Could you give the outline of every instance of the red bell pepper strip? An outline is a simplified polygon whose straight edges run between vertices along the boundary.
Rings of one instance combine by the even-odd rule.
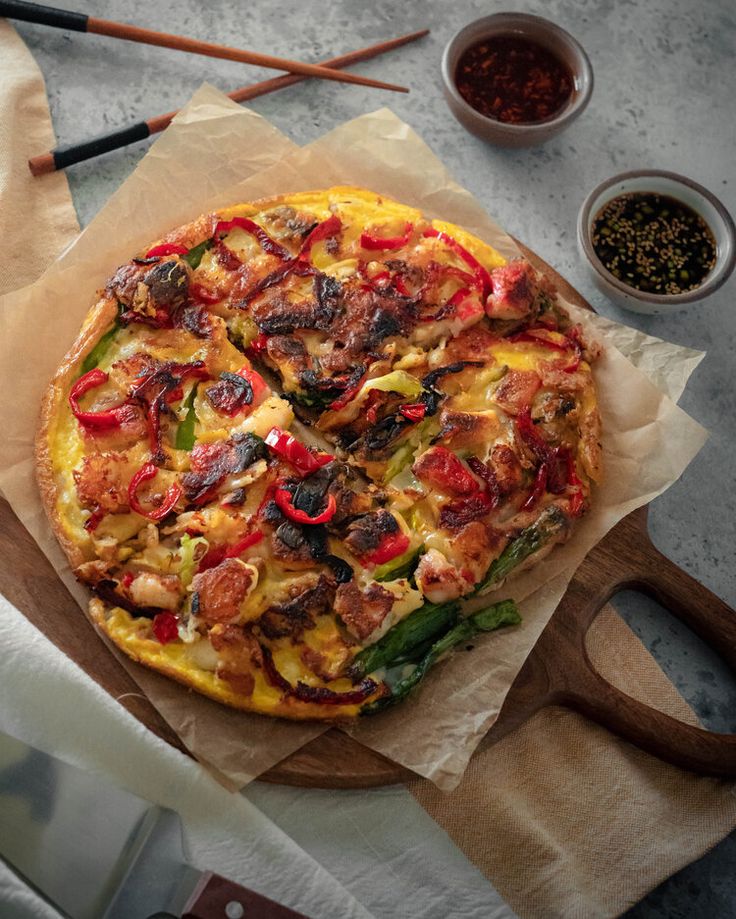
[[[423,455],[415,466],[415,474],[422,480],[444,491],[459,495],[466,495],[481,490],[478,483],[456,455],[446,448],[441,446],[437,446],[432,448]]]
[[[275,454],[289,462],[299,471],[305,474],[314,472],[334,459],[333,455],[325,453],[313,454],[299,441],[291,434],[277,427],[273,427],[266,436],[265,442]]]
[[[162,644],[168,644],[178,638],[178,616],[168,611],[155,615],[152,621],[152,630],[157,640]]]
[[[181,255],[185,255],[189,250],[185,247],[181,245],[170,243],[163,243],[153,247],[146,253],[145,258],[161,257],[173,254]]]
[[[263,669],[269,683],[283,693],[304,702],[309,702],[324,705],[349,705],[360,704],[373,694],[378,687],[377,683],[370,678],[366,678],[354,689],[343,692],[337,692],[326,687],[312,687],[300,681],[293,687],[288,681],[276,668],[270,649],[264,645],[260,645],[263,661]]]
[[[413,231],[413,224],[408,221],[405,225],[403,234],[391,237],[379,237],[370,233],[361,233],[360,242],[361,247],[372,251],[381,250],[394,250],[399,249],[408,243]]]
[[[436,238],[442,241],[470,267],[475,278],[482,290],[484,297],[487,297],[492,291],[493,286],[490,274],[486,268],[464,247],[452,237],[445,233],[434,228],[430,227],[424,231],[423,236],[427,238]]]
[[[192,283],[189,287],[189,298],[204,304],[213,304],[218,302],[224,297],[216,290],[211,290],[198,283]]]
[[[309,234],[303,244],[297,257],[297,260],[307,260],[313,246],[317,243],[339,233],[342,228],[342,224],[340,220],[336,215],[333,215],[317,225]]]
[[[408,420],[412,422],[416,422],[420,421],[425,417],[426,411],[426,404],[419,402],[421,403],[414,403],[401,405],[399,408],[399,413]]]
[[[329,404],[328,409],[332,411],[337,411],[345,407],[361,389],[365,374],[356,381],[356,383],[349,387],[338,397]]]
[[[405,532],[399,531],[385,535],[375,549],[361,557],[361,561],[366,564],[371,565],[380,565],[390,561],[406,552],[410,544],[410,538]]]
[[[530,493],[519,509],[523,511],[530,510],[534,508],[544,493],[547,484],[548,474],[548,469],[547,464],[543,462],[538,468],[532,488]]]
[[[200,561],[197,570],[199,572],[215,567],[220,564],[223,560],[231,558],[237,558],[247,549],[261,541],[263,538],[263,532],[259,530],[254,530],[230,547],[222,546],[209,549]]]
[[[82,411],[79,406],[79,399],[89,391],[102,385],[109,379],[109,375],[98,368],[94,368],[79,378],[72,387],[69,396],[69,404],[76,419],[87,429],[102,431],[118,428],[126,421],[132,420],[135,416],[135,409],[126,403],[97,412]]]
[[[251,219],[243,217],[235,217],[228,221],[219,221],[215,227],[214,236],[218,237],[228,233],[235,228],[241,228],[255,237],[260,245],[263,251],[285,261],[291,260],[292,256],[287,250],[270,237],[266,231]]]
[[[162,502],[156,509],[146,509],[140,503],[137,496],[138,487],[145,481],[155,478],[159,470],[157,466],[150,462],[143,465],[135,474],[131,480],[128,490],[129,505],[133,511],[151,520],[161,520],[173,509],[182,493],[182,489],[178,482],[173,483],[167,491]]]
[[[277,488],[274,497],[276,504],[285,516],[296,523],[313,525],[327,523],[334,517],[337,509],[336,499],[333,494],[328,494],[326,506],[322,512],[313,517],[292,504],[293,495],[285,488]]]
[[[527,342],[542,346],[554,351],[565,354],[572,351],[571,359],[564,365],[557,368],[565,372],[571,373],[578,369],[582,357],[580,345],[574,338],[563,336],[564,342],[558,341],[548,336],[549,329],[531,329],[509,336],[508,340],[514,342]]]

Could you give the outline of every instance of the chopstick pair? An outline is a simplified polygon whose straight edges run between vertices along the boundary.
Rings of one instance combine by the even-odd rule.
[[[146,138],[165,129],[178,112],[171,111],[87,141],[61,147],[31,158],[28,163],[31,172],[36,176],[56,171]],[[430,30],[423,29],[324,61],[319,67],[337,70],[375,57],[426,36]],[[304,81],[307,77],[299,74],[289,74],[244,86],[229,93],[229,97],[239,103],[261,96]],[[4,4],[0,1],[0,11]]]
[[[400,92],[408,92],[408,88],[351,74],[337,73],[326,67],[184,37],[94,17],[84,14],[19,0],[0,0],[0,16],[65,29],[103,35],[115,38],[170,48],[187,52],[280,70],[285,70],[292,73]]]

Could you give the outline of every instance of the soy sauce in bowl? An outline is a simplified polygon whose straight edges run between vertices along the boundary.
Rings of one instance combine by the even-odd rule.
[[[594,218],[591,230],[591,241],[596,254],[605,269],[621,282],[642,292],[657,295],[675,295],[698,289],[716,264],[717,248],[713,233],[703,217],[687,205],[671,196],[650,192],[632,192],[619,195],[608,202]]]
[[[564,62],[549,50],[531,39],[510,34],[495,34],[481,40],[466,49],[459,59],[455,74],[455,83],[460,94],[469,105],[484,116],[508,124],[535,124],[554,118],[565,106],[572,96],[574,81],[572,72]]]

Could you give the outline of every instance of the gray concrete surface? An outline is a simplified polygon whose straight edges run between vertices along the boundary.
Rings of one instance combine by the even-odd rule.
[[[731,0],[536,0],[496,5],[470,0],[307,2],[227,2],[98,0],[93,14],[315,61],[427,25],[433,32],[428,39],[360,67],[362,73],[410,85],[408,97],[327,83],[307,83],[253,102],[252,107],[301,144],[347,119],[386,104],[412,125],[498,221],[556,267],[604,314],[661,337],[709,352],[684,394],[682,406],[710,430],[710,440],[679,481],[651,506],[650,527],[656,545],[679,565],[736,607],[734,548],[736,406],[732,388],[736,339],[735,280],[705,304],[669,317],[643,317],[618,311],[591,287],[578,260],[575,242],[576,213],[588,190],[608,175],[634,167],[659,167],[687,174],[715,192],[736,213],[734,61],[736,49],[736,8]],[[525,151],[496,150],[464,132],[448,112],[441,94],[439,65],[442,49],[455,30],[474,18],[502,9],[521,9],[547,16],[572,32],[585,46],[594,67],[596,86],[591,106],[569,131],[543,147]],[[18,25],[46,77],[54,123],[61,143],[69,143],[178,106],[205,80],[227,90],[267,75],[251,68],[92,36]],[[709,728],[736,730],[736,685],[719,661],[679,624],[637,596],[625,595],[616,601],[620,610]],[[703,859],[664,884],[629,913],[636,918],[736,916],[736,833]],[[68,171],[79,219],[85,224],[136,165],[148,146],[143,142]],[[81,4],[59,0],[57,4],[74,9]]]

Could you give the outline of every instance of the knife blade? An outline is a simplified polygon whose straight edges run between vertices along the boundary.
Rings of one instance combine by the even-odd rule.
[[[157,806],[109,783],[102,777],[71,766],[0,731],[0,856],[28,884],[68,919],[147,919],[169,915],[186,919],[239,919],[246,916],[261,919],[308,919],[304,915],[211,872],[196,870],[185,859],[180,818],[175,812]]]

